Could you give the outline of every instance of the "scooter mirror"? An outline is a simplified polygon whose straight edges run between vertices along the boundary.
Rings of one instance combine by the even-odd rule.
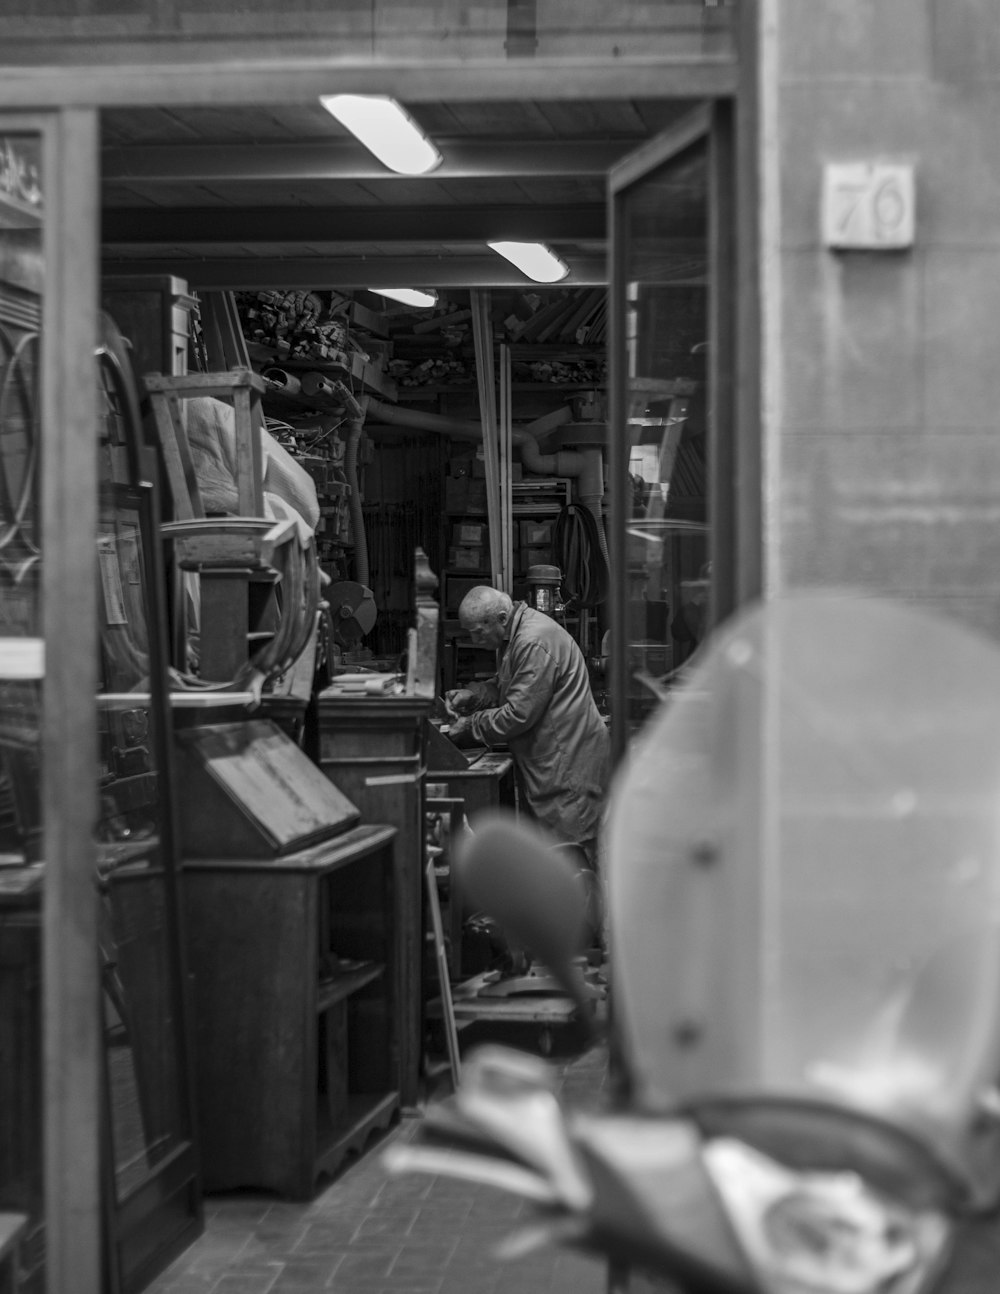
[[[590,1026],[593,1007],[573,959],[582,952],[586,915],[586,898],[574,869],[556,841],[534,826],[530,829],[519,823],[511,813],[497,812],[477,818],[475,831],[466,836],[456,851],[455,863],[462,893],[506,929],[541,962],[580,1009],[581,1019]]]

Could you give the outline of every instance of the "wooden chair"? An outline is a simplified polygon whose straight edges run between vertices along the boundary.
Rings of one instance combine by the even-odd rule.
[[[154,429],[173,501],[173,519],[160,527],[171,542],[176,570],[196,572],[199,576],[200,630],[199,683],[225,688],[257,687],[288,669],[302,653],[315,629],[319,600],[319,573],[314,542],[302,543],[295,521],[272,521],[264,516],[261,397],[266,383],[249,369],[237,368],[225,372],[167,377],[153,373],[144,377]],[[235,480],[238,514],[230,516],[206,516],[183,415],[182,401],[197,397],[215,397],[233,405],[235,416]],[[175,600],[174,663],[184,672],[190,628],[180,595]]]

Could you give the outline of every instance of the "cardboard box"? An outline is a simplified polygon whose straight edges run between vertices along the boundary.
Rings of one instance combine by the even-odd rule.
[[[518,523],[519,541],[522,546],[551,546],[554,524],[553,520],[520,520]]]
[[[472,473],[472,464],[474,457],[474,452],[453,452],[448,463],[448,475],[457,478],[471,477]]]
[[[485,481],[474,480],[469,477],[447,477],[445,483],[445,510],[451,513],[486,513],[486,494]]]
[[[460,546],[480,547],[486,542],[487,534],[487,528],[484,522],[463,522],[454,523],[452,530],[452,544]]]
[[[463,598],[472,588],[490,583],[488,577],[481,574],[472,576],[466,575],[459,575],[446,571],[443,577],[444,592],[443,597],[443,604],[447,614],[453,615],[457,613],[458,608]]]
[[[483,569],[483,550],[479,547],[451,547],[449,550],[448,563],[451,568],[462,570],[478,570]]]
[[[521,569],[526,572],[530,566],[542,564],[552,565],[552,551],[551,546],[528,546],[522,545],[519,549],[519,557]]]

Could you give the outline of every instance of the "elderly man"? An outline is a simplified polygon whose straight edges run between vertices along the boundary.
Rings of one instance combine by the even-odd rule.
[[[599,824],[609,774],[607,729],[593,699],[583,654],[572,637],[554,619],[487,585],[472,588],[459,606],[459,622],[475,644],[502,651],[498,672],[492,679],[447,693],[446,700],[453,713],[461,716],[451,728],[456,743],[508,744],[516,765],[527,810],[560,839],[579,848],[590,865],[594,865]]]

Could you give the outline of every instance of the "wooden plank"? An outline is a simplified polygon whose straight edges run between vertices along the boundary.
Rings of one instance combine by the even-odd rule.
[[[502,344],[500,350],[501,354],[500,371],[500,398],[502,413],[500,421],[501,455],[501,536],[504,577],[504,591],[511,594],[513,586],[512,499],[512,406],[510,350],[506,344]]]
[[[239,513],[245,516],[263,516],[263,470],[260,432],[260,399],[253,400],[251,391],[241,386],[233,390],[233,402],[235,413],[236,457],[236,479]],[[254,404],[256,408],[257,417],[254,416]]]
[[[174,393],[165,392],[151,392],[150,404],[154,426],[167,475],[174,515],[178,521],[204,517],[196,475],[183,422],[179,399]]]
[[[501,511],[498,473],[497,428],[491,323],[490,318],[490,294],[488,290],[472,289],[470,295],[472,306],[472,319],[487,488],[487,511],[488,515],[492,581],[498,589],[502,587]]]
[[[739,108],[734,125],[735,192],[732,196],[736,269],[732,289],[736,299],[719,303],[734,314],[733,335],[724,343],[732,349],[735,367],[732,396],[732,429],[737,512],[735,542],[738,563],[734,578],[733,600],[737,606],[760,596],[764,586],[763,439],[762,384],[765,380],[765,367],[775,364],[774,356],[763,359],[760,320],[761,293],[773,291],[773,280],[764,285],[765,272],[760,261],[759,224],[762,182],[754,146],[761,126],[759,105],[761,65],[757,52],[761,19],[761,0],[742,0],[738,12],[738,43],[742,55],[739,73]],[[722,363],[721,352],[714,361]],[[767,273],[777,273],[772,265]]]
[[[425,867],[426,889],[434,948],[449,1065],[453,1086],[457,1091],[461,1076],[461,1056],[451,992],[449,960],[445,940],[436,876],[433,859],[429,859]]]
[[[180,376],[147,375],[143,379],[149,391],[171,391],[182,397],[206,396],[227,397],[236,389],[248,388],[262,394],[267,390],[267,383],[249,367],[237,367],[224,372],[204,373],[191,373]]]
[[[255,103],[293,104],[329,92],[331,82],[343,93],[388,94],[410,103],[488,100],[628,98],[707,98],[734,95],[740,82],[736,58],[686,53],[673,58],[641,56],[537,58],[512,62],[504,56],[465,64],[443,57],[415,59],[411,49],[404,58],[348,65],[337,52],[312,57],[276,52],[255,69],[253,92]],[[190,45],[182,39],[177,42],[177,55],[168,65],[162,61],[163,45],[158,46],[155,60],[143,61],[144,49],[137,49],[132,64],[115,64],[112,76],[107,65],[80,54],[41,66],[7,66],[0,81],[0,106],[42,108],[60,104],[121,105],[246,104],[247,78],[245,58],[186,59]]]

